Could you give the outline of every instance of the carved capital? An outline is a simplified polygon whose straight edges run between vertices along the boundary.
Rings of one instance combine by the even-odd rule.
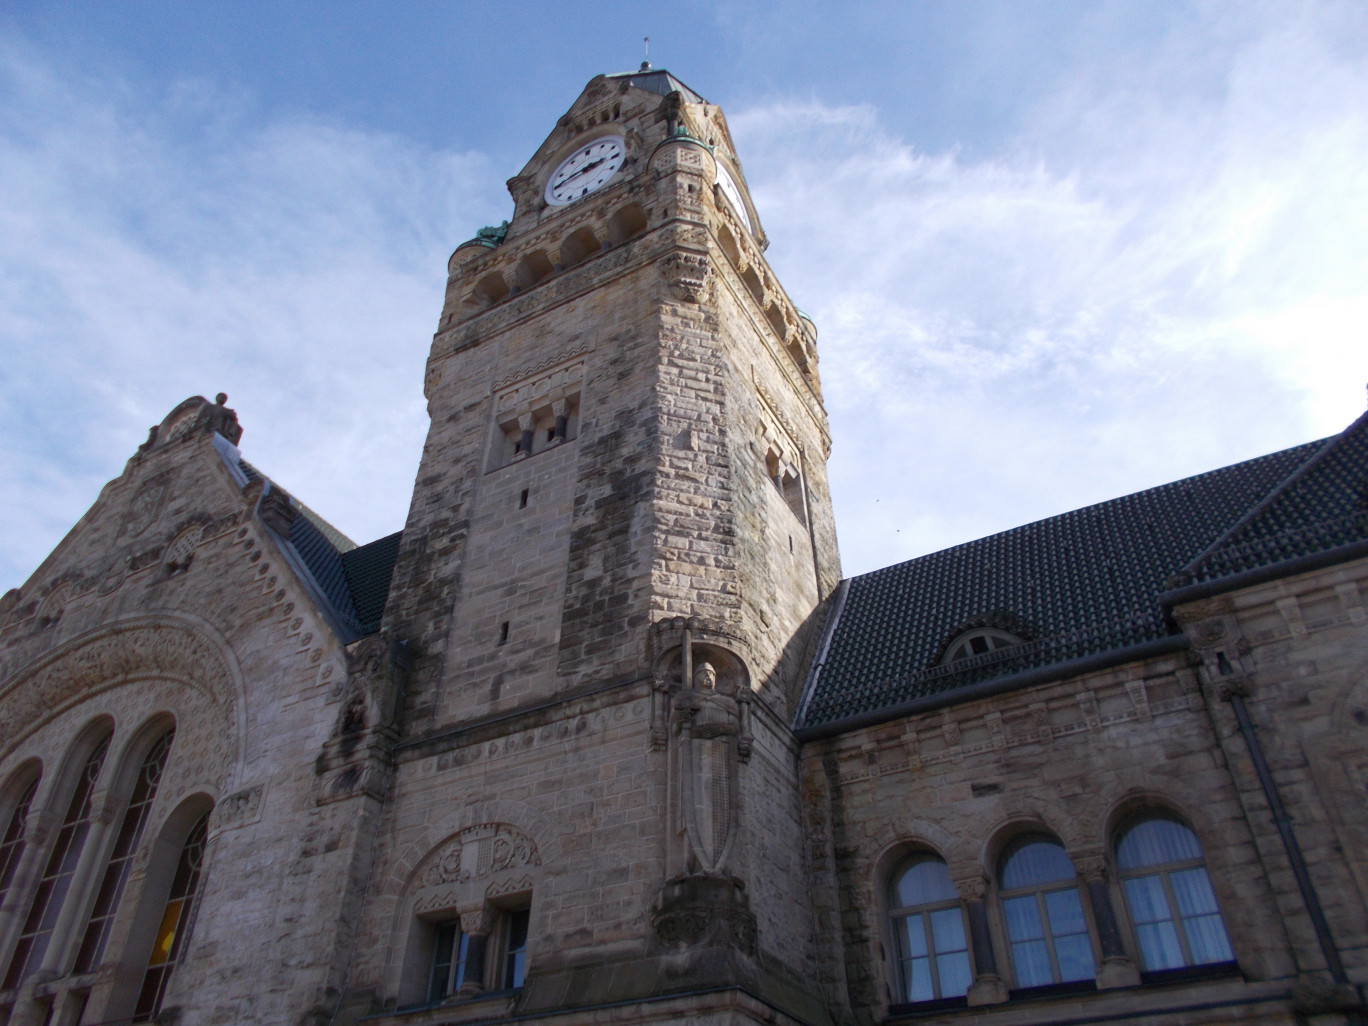
[[[706,299],[710,292],[713,273],[710,260],[706,254],[675,251],[663,258],[658,265],[673,296],[681,302],[698,303]]]

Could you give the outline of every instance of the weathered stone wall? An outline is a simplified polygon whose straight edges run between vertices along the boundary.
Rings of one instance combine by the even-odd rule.
[[[1360,561],[1292,577],[1181,606],[1175,612],[1202,658],[1201,670],[1209,711],[1277,901],[1277,910],[1293,943],[1295,959],[1311,993],[1335,976],[1361,986],[1368,980],[1368,818],[1368,624],[1362,597],[1368,585],[1368,562]],[[1298,884],[1266,790],[1262,785],[1234,706],[1244,703],[1259,747],[1304,859],[1315,902],[1322,908],[1331,952],[1316,932],[1307,898]],[[1338,957],[1343,973],[1332,972],[1328,961]]]
[[[243,489],[214,447],[213,435],[165,424],[159,443],[135,458],[17,596],[6,599],[0,710],[0,788],[18,768],[36,757],[44,769],[29,844],[0,917],[0,960],[7,964],[70,793],[72,767],[64,765],[69,741],[102,718],[114,731],[93,801],[95,820],[49,952],[50,970],[35,991],[33,978],[15,995],[11,1022],[41,1021],[50,1005],[57,1022],[68,1022],[84,1000],[88,1021],[127,1012],[146,967],[149,916],[155,925],[176,854],[193,818],[213,807],[205,875],[186,962],[175,975],[167,1005],[185,1005],[188,1022],[292,1020],[339,985],[337,947],[346,911],[359,897],[353,856],[371,846],[349,800],[318,807],[313,759],[332,729],[347,668],[342,645],[256,514],[260,484]],[[93,974],[70,976],[72,959],[127,800],[127,785],[110,787],[118,771],[127,776],[130,742],[159,715],[176,724],[177,738],[107,945],[106,963]],[[148,874],[156,838],[172,848],[170,865]]]
[[[1169,811],[1190,824],[1203,845],[1210,876],[1245,983],[1228,977],[1193,983],[1184,1003],[1250,1002],[1242,1016],[1290,1020],[1290,987],[1297,969],[1276,896],[1287,884],[1263,865],[1237,785],[1209,720],[1196,672],[1178,655],[939,709],[804,746],[804,790],[818,920],[826,944],[822,980],[830,993],[842,988],[856,1021],[871,1022],[881,1018],[897,985],[886,888],[901,856],[916,850],[932,850],[944,858],[964,902],[985,901],[999,973],[1013,987],[1005,930],[995,896],[998,858],[1007,842],[1024,831],[1043,831],[1060,838],[1083,880],[1104,880],[1133,967],[1140,965],[1112,855],[1116,831],[1126,817],[1144,809]],[[1095,995],[1069,995],[1071,1014],[1105,1016],[1116,1007],[1134,1007],[1137,992],[1100,990]],[[1014,1003],[980,1006],[983,1017],[1020,1017]],[[1213,1009],[1180,1021],[1220,1021],[1233,1012]]]

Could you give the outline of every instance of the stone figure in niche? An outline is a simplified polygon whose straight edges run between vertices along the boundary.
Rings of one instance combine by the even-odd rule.
[[[680,786],[678,805],[686,847],[686,873],[723,874],[737,833],[738,763],[741,759],[742,737],[745,732],[748,694],[741,695],[735,675],[720,676],[713,662],[705,658],[694,665],[687,684],[679,688],[673,702]]]

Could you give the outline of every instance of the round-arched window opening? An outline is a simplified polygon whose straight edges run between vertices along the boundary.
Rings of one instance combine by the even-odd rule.
[[[1121,831],[1116,842],[1116,856],[1128,909],[1146,972],[1234,962],[1234,957],[1209,878],[1200,842],[1191,829],[1172,817],[1159,813],[1134,820]]]
[[[945,653],[940,662],[945,665],[1001,649],[1009,648],[1022,644],[1025,640],[1004,630],[993,628],[976,628],[959,634],[946,648]]]
[[[964,997],[972,981],[964,914],[958,893],[952,882],[945,862],[933,854],[924,852],[914,855],[900,865],[890,881],[889,910],[898,962],[898,1003],[915,1003]]]
[[[1084,913],[1076,871],[1065,849],[1055,838],[1042,834],[1030,834],[1018,839],[1004,852],[999,871],[999,896],[1018,988],[1027,988],[1092,979],[1096,970],[1091,936]]]

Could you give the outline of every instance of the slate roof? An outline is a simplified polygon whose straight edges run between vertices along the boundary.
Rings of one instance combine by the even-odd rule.
[[[395,533],[364,545],[358,545],[312,510],[291,496],[291,505],[295,512],[285,541],[298,557],[321,598],[342,628],[347,642],[378,632],[387,600],[389,586],[402,532]],[[246,461],[239,459],[238,464],[247,479],[270,479]]]
[[[1182,570],[1177,583],[1187,585],[1218,581],[1332,552],[1343,547],[1368,540],[1368,414],[1364,415],[1304,464],[1286,482],[1256,506]]]
[[[1318,544],[1307,524],[1325,510],[1346,511],[1355,480],[1361,485],[1368,462],[1368,444],[1361,429],[1350,444],[1343,441],[1362,421],[1341,436],[1303,445],[1053,517],[847,580],[831,605],[823,648],[810,673],[796,725],[801,734],[828,733],[920,703],[933,704],[960,689],[1010,677],[1035,676],[1111,652],[1157,650],[1176,635],[1160,600],[1176,573],[1206,554],[1193,573],[1224,574],[1247,551],[1293,526],[1302,547]],[[936,663],[953,637],[974,626],[999,627],[1025,639],[1025,643],[940,667]],[[1243,525],[1222,545],[1212,548],[1234,525]]]

